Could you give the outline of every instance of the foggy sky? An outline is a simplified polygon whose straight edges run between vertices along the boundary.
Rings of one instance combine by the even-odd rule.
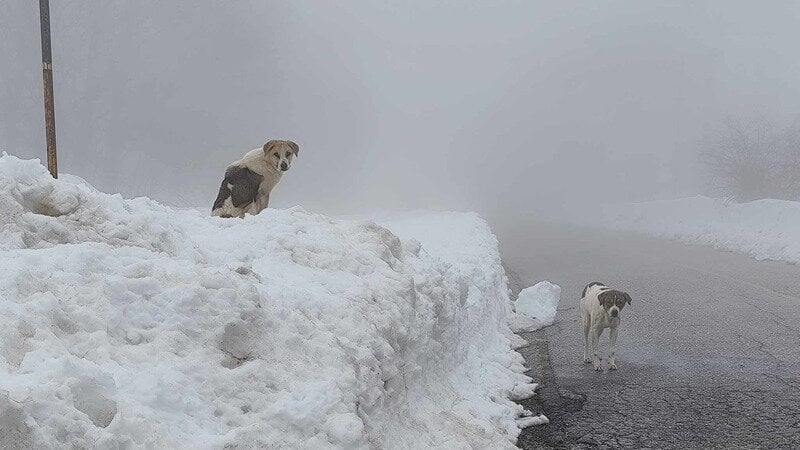
[[[271,138],[296,140],[301,155],[272,195],[272,206],[302,205],[310,210],[347,213],[375,209],[424,208],[476,210],[491,218],[536,214],[553,207],[577,207],[579,202],[634,201],[704,193],[705,185],[695,154],[703,132],[728,117],[796,117],[800,107],[800,3],[727,1],[511,2],[325,2],[77,1],[51,3],[57,128],[60,170],[84,177],[101,190],[131,196],[145,195],[169,204],[211,206],[227,164]],[[0,19],[0,149],[24,158],[45,159],[38,4],[29,0],[2,0]]]

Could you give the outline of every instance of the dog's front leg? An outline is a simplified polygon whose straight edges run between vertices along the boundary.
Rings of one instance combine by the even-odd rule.
[[[254,215],[256,215],[266,209],[269,201],[269,195],[260,196],[248,207],[247,213]]]
[[[596,371],[601,371],[602,369],[601,360],[598,353],[598,342],[603,330],[603,327],[594,326],[594,323],[591,330],[591,349],[593,357],[593,366]]]
[[[268,208],[269,200],[269,194],[267,194],[263,196],[263,199],[260,205],[259,212],[260,212]]]
[[[617,370],[617,367],[615,363],[615,359],[616,347],[618,332],[618,327],[613,325],[610,329],[609,357],[609,370]]]
[[[246,214],[255,215],[259,213],[260,212],[258,203],[258,199],[245,207],[241,209],[241,211],[239,215],[240,218],[244,218]]]

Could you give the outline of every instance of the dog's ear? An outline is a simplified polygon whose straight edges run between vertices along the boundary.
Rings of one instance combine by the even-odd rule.
[[[296,158],[298,156],[299,152],[299,145],[292,141],[287,141],[285,142],[289,145],[293,152]]]
[[[623,297],[627,303],[628,304],[630,305],[631,303],[631,298],[629,294],[623,292]]]
[[[264,144],[263,149],[265,155],[268,155],[272,148],[273,147],[281,141],[275,140],[270,140]]]
[[[605,291],[598,294],[598,300],[601,305],[603,304],[605,299],[612,291]]]

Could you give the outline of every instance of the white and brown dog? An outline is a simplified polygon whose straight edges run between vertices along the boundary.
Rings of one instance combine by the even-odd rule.
[[[284,172],[289,170],[293,158],[299,154],[299,147],[295,142],[284,140],[270,140],[263,147],[249,151],[239,160],[232,163],[227,169],[216,200],[213,205],[212,215],[223,217],[242,217],[246,214],[257,214],[268,207],[270,193],[280,180]]]
[[[604,328],[610,328],[609,359],[609,370],[617,370],[615,359],[618,329],[620,322],[619,314],[626,304],[631,304],[631,298],[627,293],[612,289],[599,282],[592,282],[584,288],[580,302],[581,316],[584,334],[584,363],[592,362],[595,370],[602,371],[601,360],[598,354],[598,342]]]

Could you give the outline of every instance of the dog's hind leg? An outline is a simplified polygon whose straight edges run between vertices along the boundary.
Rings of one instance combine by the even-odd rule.
[[[615,363],[616,343],[617,345],[618,327],[613,325],[610,329],[609,357],[609,370],[617,370],[617,367]]]
[[[591,363],[590,354],[590,326],[591,324],[589,316],[585,311],[582,311],[582,321],[584,337],[584,352],[583,359],[584,363]]]

